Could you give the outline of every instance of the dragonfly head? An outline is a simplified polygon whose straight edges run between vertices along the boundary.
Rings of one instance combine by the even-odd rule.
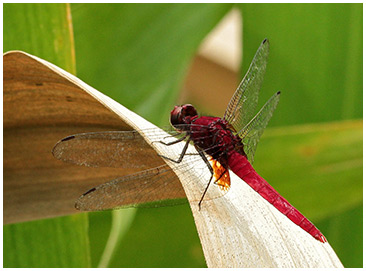
[[[175,106],[171,113],[170,121],[173,127],[178,130],[180,131],[187,130],[188,126],[183,125],[186,124],[190,124],[193,119],[197,117],[197,112],[193,105],[189,104],[179,106]]]

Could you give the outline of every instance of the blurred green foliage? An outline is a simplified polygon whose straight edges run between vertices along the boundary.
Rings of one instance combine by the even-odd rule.
[[[270,124],[273,127],[289,127],[268,129],[258,147],[255,164],[258,171],[263,176],[322,230],[346,267],[362,267],[362,122],[338,122],[343,120],[362,119],[362,4],[241,4],[237,6],[243,15],[243,73],[245,72],[255,52],[263,38],[268,37],[272,47],[260,101],[262,105],[277,89],[282,91],[281,101]],[[229,4],[71,4],[71,10],[74,33],[77,74],[84,81],[157,124],[166,124],[169,111],[174,104],[194,53],[203,39],[233,6]],[[110,267],[204,267],[205,263],[192,216],[188,205],[151,209],[139,209],[135,219],[114,253]],[[55,57],[59,55],[69,60],[73,57],[63,55],[65,51],[70,51],[70,39],[64,49],[54,46],[54,33],[62,33],[67,24],[52,25],[54,15],[43,14],[54,10],[64,12],[68,5],[44,5],[4,4],[4,50],[23,49],[65,68]],[[111,216],[110,211],[89,214],[89,229],[91,264],[97,266],[109,233]],[[4,245],[10,244],[4,255],[4,263],[15,253],[34,253],[30,250],[19,250],[14,238],[10,238],[7,226],[4,230]],[[70,242],[51,227],[42,231],[54,232],[49,241]],[[74,266],[72,259],[60,266]],[[47,242],[42,246],[40,238],[39,249],[47,250]],[[77,227],[67,222],[58,227]],[[21,266],[31,266],[32,263],[14,262]],[[34,23],[30,23],[21,16],[33,18]],[[22,242],[22,237],[15,232],[18,243]],[[48,267],[53,266],[58,262],[48,261]],[[49,47],[50,54],[41,54]],[[33,232],[39,232],[38,227],[34,225]],[[83,224],[84,232],[88,230],[87,224]],[[45,26],[50,28],[44,32],[40,32]],[[46,21],[37,23],[41,16]],[[14,226],[24,227],[25,223]],[[333,125],[329,122],[339,121]],[[37,241],[23,239],[28,242]]]
[[[10,4],[8,3],[3,5],[4,11],[4,37],[3,48],[4,52],[12,50],[21,50],[45,59],[70,72],[75,74],[75,62],[74,39],[72,29],[72,23],[70,19],[70,6],[62,4],[61,5],[47,4]]]
[[[88,218],[86,214],[72,216],[8,225],[3,227],[4,267],[90,267],[90,256],[88,232]],[[70,11],[69,6],[62,4],[4,4],[4,51],[13,50],[22,50],[48,60],[70,72],[75,74],[75,67],[74,48],[70,17]]]
[[[90,5],[76,4],[72,8],[78,73],[78,77],[97,89],[107,94],[133,111],[137,112],[156,124],[167,123],[169,113],[177,97],[192,57],[203,39],[229,10],[232,5],[212,4],[145,4],[141,5],[131,4],[94,4]],[[87,58],[93,65],[88,64]]]
[[[271,125],[290,125],[308,123],[323,122],[362,118],[362,67],[363,63],[362,52],[362,4],[243,4],[239,6],[243,15],[243,73],[245,72],[258,45],[258,41],[265,37],[269,38],[271,45],[271,51],[261,97],[263,102],[276,90],[283,90],[280,106],[276,113],[276,117],[271,121]]]
[[[88,218],[86,214],[80,214],[65,217],[61,217],[7,225],[3,226],[3,251],[4,267],[40,268],[83,267],[91,267],[88,233]]]

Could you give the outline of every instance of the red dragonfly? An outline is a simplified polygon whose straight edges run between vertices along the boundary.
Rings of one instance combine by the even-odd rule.
[[[151,137],[154,144],[164,144],[168,149],[178,145],[185,140],[183,149],[178,157],[174,157],[172,152],[166,151],[161,157],[174,163],[181,170],[191,170],[195,160],[201,159],[205,162],[206,168],[202,168],[202,172],[208,170],[211,176],[206,185],[198,188],[197,200],[200,209],[203,200],[209,200],[222,196],[230,189],[230,181],[229,168],[233,172],[288,218],[318,240],[324,243],[326,239],[314,225],[285,199],[254,170],[251,164],[257,144],[279,101],[280,92],[275,93],[254,116],[256,106],[258,101],[259,91],[263,81],[269,52],[269,42],[265,39],[261,44],[254,57],[248,71],[230,101],[223,118],[204,116],[199,117],[195,108],[189,104],[175,107],[171,112],[170,121],[175,131],[170,131],[171,137],[157,129],[150,129],[141,131]],[[145,169],[136,173],[118,178],[91,189],[82,195],[76,202],[76,208],[82,210],[100,210],[143,205],[150,202],[154,202],[156,206],[167,205],[164,200],[184,198],[185,194],[171,167],[167,165],[162,165],[152,168],[148,168],[151,155],[156,162],[157,155],[144,140],[138,131],[108,131],[73,135],[60,140],[53,149],[54,156],[59,159],[80,165]],[[193,153],[187,152],[191,141],[195,149]]]

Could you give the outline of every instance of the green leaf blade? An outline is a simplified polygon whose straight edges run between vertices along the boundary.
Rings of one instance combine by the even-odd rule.
[[[4,4],[4,52],[12,50],[21,50],[47,60],[72,73],[75,73],[75,56],[70,7],[66,4]]]
[[[89,240],[85,232],[88,227],[87,215],[77,215],[52,219],[42,220],[24,223],[14,224],[4,226],[3,232],[4,236],[4,267],[40,268],[61,267],[86,267],[90,265],[89,253],[85,253],[89,246]]]
[[[72,216],[7,225],[3,227],[4,243],[4,266],[9,267],[90,267],[90,260],[88,230],[88,219],[86,214]],[[68,4],[4,4],[4,51],[15,50],[22,50],[45,59],[75,74],[75,58],[70,9]]]

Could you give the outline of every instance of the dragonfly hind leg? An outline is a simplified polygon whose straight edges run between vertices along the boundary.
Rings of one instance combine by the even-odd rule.
[[[220,174],[219,178],[217,178],[214,182],[214,184],[218,185],[222,189],[227,190],[230,185],[230,184],[231,183],[227,184],[227,180],[225,180],[226,179],[222,177],[226,176],[224,175],[228,173],[228,169],[226,167],[225,170]],[[221,180],[222,178],[223,180]]]
[[[211,176],[207,185],[204,191],[198,204],[199,208],[199,212],[201,209],[201,205],[204,197],[207,192],[208,189],[210,185],[214,175],[214,171],[210,163],[203,152],[196,148],[199,154],[207,166],[211,174]]]

